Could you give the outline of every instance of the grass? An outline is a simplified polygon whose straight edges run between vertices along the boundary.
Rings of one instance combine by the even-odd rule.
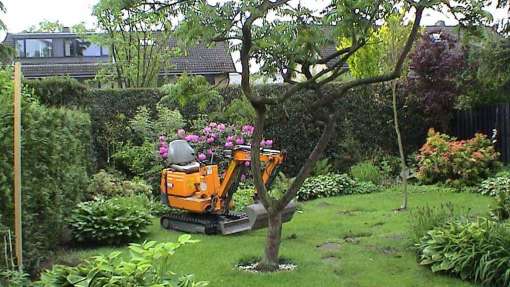
[[[281,256],[293,260],[298,266],[298,270],[293,272],[281,272],[269,274],[252,274],[235,270],[233,266],[240,260],[261,255],[265,238],[265,229],[232,236],[216,236],[194,235],[201,242],[178,249],[174,257],[173,271],[180,273],[194,273],[197,280],[210,281],[210,286],[293,286],[343,286],[356,287],[366,286],[447,287],[475,286],[455,278],[436,274],[417,264],[407,236],[409,212],[397,212],[391,211],[400,205],[401,195],[396,189],[389,189],[381,193],[345,196],[311,201],[302,205],[302,212],[296,214],[292,221],[284,226],[281,249]],[[409,209],[421,205],[438,205],[450,200],[457,208],[469,208],[472,214],[486,214],[491,199],[473,193],[456,193],[436,188],[411,186],[410,190]],[[116,250],[127,250],[123,248],[103,248],[61,251],[59,261],[70,261]],[[161,241],[174,241],[181,233],[162,230],[156,218],[147,239]]]

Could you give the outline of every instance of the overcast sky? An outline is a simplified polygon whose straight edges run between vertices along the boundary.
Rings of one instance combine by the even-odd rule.
[[[99,0],[2,0],[7,9],[7,14],[1,17],[7,25],[9,32],[19,32],[29,27],[38,23],[43,20],[58,21],[67,26],[71,26],[84,21],[91,27],[94,23],[94,18],[90,15],[93,6]],[[434,12],[428,11],[422,22],[425,25],[430,25],[435,23],[439,20],[445,20],[447,24],[456,24],[453,20],[444,15]],[[494,14],[497,19],[504,17],[509,17],[505,10],[488,9]],[[301,3],[317,3],[322,6],[325,1],[321,0],[315,1],[306,0]]]

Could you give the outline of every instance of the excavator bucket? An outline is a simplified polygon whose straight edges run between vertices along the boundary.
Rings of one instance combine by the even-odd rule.
[[[257,204],[248,205],[244,211],[247,215],[249,220],[250,228],[252,230],[263,228],[267,227],[268,223],[268,215],[266,210],[264,206],[260,203],[255,203]],[[286,206],[282,213],[282,224],[291,220],[296,210],[296,204],[294,200]]]

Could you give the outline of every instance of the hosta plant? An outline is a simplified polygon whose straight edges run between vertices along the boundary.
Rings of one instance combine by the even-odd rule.
[[[108,286],[117,287],[132,286],[149,287],[200,287],[207,286],[208,282],[195,282],[192,275],[179,276],[170,271],[171,256],[175,254],[176,250],[185,244],[198,242],[187,235],[181,235],[176,242],[169,242],[159,243],[155,241],[144,242],[143,244],[130,244],[129,249],[129,257],[122,256],[121,252],[113,252],[107,255],[96,256],[74,267],[60,265],[56,265],[51,269],[43,273],[40,281],[36,282],[35,286],[42,287],[83,287],[81,286],[94,287]]]
[[[146,228],[150,223],[150,214],[148,210],[144,208],[140,208],[139,204],[125,204],[122,198],[114,198],[106,200],[102,199],[94,201],[85,202],[78,204],[71,214],[68,222],[74,241],[81,242],[103,244],[118,244],[142,238],[147,232]]]
[[[510,195],[510,177],[506,176],[498,176],[496,177],[492,177],[485,180],[481,182],[477,191],[483,195],[493,196],[497,196],[501,193],[509,193]]]
[[[428,133],[428,137],[426,142],[421,148],[417,157],[418,161],[418,169],[417,176],[423,183],[447,183],[455,186],[468,185],[475,185],[485,178],[501,166],[498,160],[499,154],[495,151],[492,141],[482,134],[477,133],[474,138],[467,140],[458,140],[445,134],[438,133],[431,129]]]
[[[438,272],[454,274],[466,280],[471,280],[483,286],[510,286],[510,228],[508,224],[499,223],[486,219],[480,218],[474,222],[464,219],[454,220],[431,230],[424,236],[416,246],[418,250],[418,260],[421,265],[429,266],[433,272]]]

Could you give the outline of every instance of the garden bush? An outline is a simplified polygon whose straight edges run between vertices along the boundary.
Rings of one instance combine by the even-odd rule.
[[[319,198],[335,196],[339,195],[373,193],[379,190],[377,186],[370,182],[358,182],[346,174],[328,174],[326,175],[313,176],[306,179],[303,185],[298,192],[297,195],[298,200],[304,201]]]
[[[510,219],[510,192],[506,191],[505,192],[501,192],[496,195],[496,201],[492,207],[491,208],[491,214],[492,218],[499,221],[503,221],[509,219]]]
[[[171,256],[174,255],[177,249],[184,245],[197,242],[188,235],[181,235],[176,243],[172,242],[159,243],[154,241],[145,242],[142,244],[130,244],[129,249],[129,257],[122,256],[121,252],[115,252],[105,255],[96,256],[74,267],[59,265],[54,265],[51,270],[48,270],[42,274],[40,281],[35,283],[35,287],[53,287],[110,286],[171,287],[175,286],[184,287],[198,287],[207,286],[208,283],[203,281],[199,282],[194,281],[193,275],[184,275],[178,276],[170,270]]]
[[[88,184],[88,180],[90,140],[90,120],[88,115],[77,111],[44,107],[34,101],[32,96],[25,90],[22,95],[22,164],[21,169],[22,173],[23,233],[28,240],[24,240],[24,262],[25,270],[34,273],[61,241],[65,239],[63,233],[65,219],[80,200]],[[0,218],[3,224],[13,230],[13,171],[12,78],[12,73],[8,71],[0,71],[0,128],[0,195]],[[5,263],[2,259],[0,266]]]
[[[417,177],[423,182],[428,184],[441,182],[457,186],[467,185],[470,186],[478,184],[479,182],[493,173],[500,165],[498,159],[499,155],[495,150],[491,141],[483,134],[476,134],[474,138],[467,140],[457,140],[447,135],[436,132],[430,128],[428,135],[427,141],[422,147],[418,156],[418,170]]]
[[[81,243],[114,244],[119,244],[142,238],[147,232],[146,227],[151,223],[149,210],[142,208],[136,203],[130,204],[126,204],[122,197],[105,200],[101,199],[94,201],[84,202],[77,205],[70,215],[68,222],[74,240]]]
[[[28,80],[23,82],[28,91],[33,91],[33,93],[40,102],[45,105],[58,107],[79,106],[86,106],[87,102],[89,99],[89,90],[87,86],[73,78],[67,77],[50,77],[42,79]]]
[[[109,198],[117,196],[126,196],[139,194],[150,195],[152,191],[151,187],[143,180],[135,178],[131,180],[123,180],[120,176],[101,170],[93,176],[86,190],[86,194],[85,199],[92,200],[102,198]]]
[[[298,199],[304,201],[319,198],[334,196],[344,194],[349,194],[353,193],[353,189],[356,183],[355,181],[346,174],[329,174],[327,175],[323,175],[311,177],[307,178],[300,189],[297,194]]]
[[[496,177],[491,177],[481,182],[477,190],[477,192],[481,193],[482,195],[495,196],[499,195],[501,193],[510,193],[510,177],[508,176],[494,176]]]
[[[233,196],[234,210],[237,211],[243,211],[245,207],[254,203],[254,196],[256,192],[254,188],[255,187],[239,187]]]
[[[382,177],[380,169],[372,163],[368,161],[364,161],[364,162],[359,163],[351,167],[351,174],[356,181],[367,182],[371,182],[374,184],[378,185],[382,182]]]
[[[510,286],[510,225],[496,222],[482,218],[475,221],[461,219],[452,221],[428,231],[416,246],[418,250],[418,260],[420,264],[430,267],[433,272],[438,272],[454,274],[466,280],[471,280],[483,286]]]

